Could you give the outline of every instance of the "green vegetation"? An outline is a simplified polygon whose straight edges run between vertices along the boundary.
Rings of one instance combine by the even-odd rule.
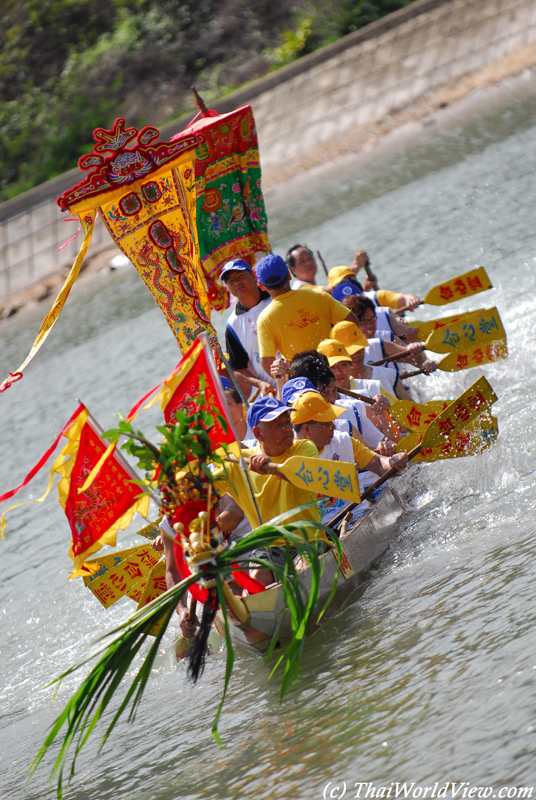
[[[92,148],[92,130],[98,126],[110,127],[117,116],[124,116],[130,125],[161,124],[191,109],[189,86],[194,83],[209,101],[251,80],[335,40],[407,4],[412,0],[280,0],[117,0],[1,0],[0,17],[0,200],[5,200],[75,166],[80,155]]]

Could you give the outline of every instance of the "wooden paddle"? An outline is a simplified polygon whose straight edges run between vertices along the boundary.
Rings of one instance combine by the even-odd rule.
[[[336,388],[339,393],[349,396],[355,399],[360,400],[368,404],[372,405],[374,404],[374,400],[366,396],[357,393],[350,390],[347,390],[336,384]],[[295,377],[295,370],[287,369],[287,374],[291,377]]]
[[[420,442],[407,453],[408,461],[414,459],[424,448],[431,448],[443,445],[465,427],[477,416],[497,399],[493,390],[485,378],[480,378],[454,401],[431,422],[426,429]],[[365,491],[361,496],[361,503],[368,498],[390,478],[398,472],[394,467],[389,470]],[[330,527],[334,528],[339,525],[349,511],[353,510],[359,503],[353,503],[341,511],[330,523]]]
[[[360,497],[356,466],[355,463],[349,463],[313,457],[296,456],[292,456],[282,463],[269,462],[262,467],[271,474],[285,477],[291,483],[299,488],[306,489],[311,492],[347,500],[355,500],[360,503]],[[234,456],[229,455],[228,460],[234,463],[238,461]],[[249,459],[245,459],[248,466],[249,466]]]
[[[415,457],[414,462],[418,463],[425,462],[429,463],[441,460],[462,457],[480,453],[494,445],[498,435],[498,422],[488,408],[460,431],[440,445],[429,448],[423,448],[419,454]],[[395,452],[407,452],[420,443],[421,436],[420,432],[413,432],[400,441]]]
[[[468,349],[459,350],[446,356],[438,362],[438,368],[443,371],[451,372],[458,371],[485,364],[494,362],[507,357],[508,353],[506,339],[496,340],[485,346],[478,346]],[[400,379],[404,380],[427,372],[423,369],[410,372],[404,372],[400,374]]]
[[[443,305],[458,301],[464,298],[469,297],[493,287],[484,267],[479,267],[436,286],[429,290],[420,304]],[[411,309],[410,306],[404,306],[393,310],[398,314]]]
[[[504,341],[506,345],[506,335],[497,307],[473,312],[466,317],[444,327],[432,331],[422,345],[423,349],[439,353],[451,353],[455,351],[468,349],[477,346],[486,346],[495,341]],[[406,358],[409,353],[405,351],[371,363],[371,367]]]
[[[483,313],[486,309],[478,309],[457,314],[424,322],[414,321],[408,322],[409,327],[418,329],[417,336],[416,334],[418,340],[424,342],[431,333],[450,324],[453,324],[474,314]]]

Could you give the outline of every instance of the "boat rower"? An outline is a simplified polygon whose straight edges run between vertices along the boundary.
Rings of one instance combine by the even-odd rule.
[[[389,457],[382,456],[373,452],[356,439],[335,428],[334,421],[340,415],[341,409],[325,401],[318,392],[299,393],[294,399],[292,417],[296,438],[310,440],[316,445],[320,458],[355,464],[357,469],[365,472],[358,476],[361,491],[375,479],[370,473],[381,476],[393,467],[400,473],[408,463],[406,453],[399,453]],[[340,499],[323,497],[320,509],[323,523],[328,525],[330,521],[350,503]],[[369,502],[365,501],[357,506],[353,513],[349,526],[353,525],[369,508]],[[361,475],[366,475],[365,481]]]
[[[258,442],[255,448],[243,451],[243,455],[249,460],[249,476],[261,518],[260,520],[244,473],[239,463],[227,462],[213,473],[217,478],[220,491],[228,492],[243,510],[254,528],[283,513],[291,511],[316,499],[316,494],[292,484],[281,473],[275,474],[269,465],[282,463],[292,456],[315,457],[319,454],[316,447],[310,440],[295,441],[290,409],[275,398],[263,397],[248,408],[247,420]],[[319,523],[320,517],[317,506],[312,506],[288,517],[285,522],[310,520]],[[255,553],[257,556],[283,564],[285,559],[278,551],[277,545]],[[318,539],[320,548],[329,548],[332,544],[324,531],[311,527],[309,537],[311,542]],[[266,585],[273,582],[273,574],[268,569],[257,569],[252,572],[253,576]]]
[[[337,382],[342,388],[363,393],[369,396],[379,393],[382,388],[391,395],[399,399],[410,400],[412,399],[395,372],[384,367],[371,367],[364,363],[366,347],[361,343],[350,346],[353,351],[351,355],[342,343],[335,339],[329,338],[318,344],[318,351],[327,357]]]
[[[305,288],[295,291],[290,290],[290,275],[285,261],[278,255],[272,254],[261,259],[258,263],[256,269],[259,284],[266,289],[272,298],[272,302],[259,315],[257,326],[261,361],[264,370],[270,374],[270,368],[278,353],[287,359],[299,352],[313,348],[323,339],[327,337],[333,325],[345,319],[358,323],[356,317],[346,308],[327,293]]]
[[[292,391],[291,387],[299,380],[309,379],[313,388],[318,390],[327,402],[343,408],[343,413],[335,423],[336,427],[347,432],[371,450],[374,450],[382,455],[389,456],[394,454],[395,444],[383,435],[385,427],[382,422],[382,411],[389,408],[389,402],[387,398],[380,395],[380,387],[378,383],[378,394],[373,398],[375,402],[371,405],[366,404],[362,401],[339,394],[334,375],[329,366],[327,358],[316,351],[306,351],[294,357],[290,364],[290,368],[296,377],[288,381],[283,391],[283,396]],[[352,428],[343,427],[346,420],[350,420]],[[287,369],[286,362],[281,361],[283,368]]]
[[[245,383],[250,388],[246,395],[259,388],[263,395],[274,393],[275,383],[269,374],[263,369],[260,359],[257,332],[257,320],[260,314],[269,304],[271,300],[269,293],[260,288],[250,265],[243,259],[239,258],[227,262],[220,273],[220,279],[226,286],[237,301],[235,308],[227,320],[225,335],[226,348],[231,368]]]

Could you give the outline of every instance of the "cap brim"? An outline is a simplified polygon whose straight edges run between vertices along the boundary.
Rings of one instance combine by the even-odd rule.
[[[262,419],[258,420],[257,425],[259,421],[260,422],[267,422],[272,421],[279,417],[282,413],[287,413],[291,410],[286,407],[281,408],[276,408],[268,412]]]
[[[246,271],[252,274],[252,270],[245,267],[234,267],[234,266],[231,268],[222,270],[220,274],[220,280],[225,280],[225,276],[229,274],[230,272],[235,271]]]
[[[347,356],[342,355],[338,356],[328,357],[328,362],[330,367],[338,363],[343,361],[347,362],[351,362],[352,360],[350,356]]]
[[[339,408],[331,404],[330,407],[323,412],[322,413],[311,416],[310,412],[308,413],[306,409],[298,409],[292,408],[292,421],[293,425],[300,425],[310,421],[321,422],[331,422],[337,419],[345,412],[345,408]]]
[[[360,350],[364,349],[369,345],[356,344],[353,344],[349,345],[345,345],[345,347],[347,351],[351,356]]]

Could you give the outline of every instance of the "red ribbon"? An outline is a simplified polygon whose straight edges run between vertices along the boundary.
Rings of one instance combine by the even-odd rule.
[[[23,372],[18,371],[14,373],[9,372],[9,377],[4,380],[0,385],[0,393],[4,392],[7,389],[15,382],[23,378]]]
[[[22,483],[16,488],[0,496],[0,503],[12,497],[25,487],[44,465],[57,446],[62,436],[76,418],[85,408],[84,404],[80,404],[69,420],[62,429],[54,442],[38,462],[27,475]]]

